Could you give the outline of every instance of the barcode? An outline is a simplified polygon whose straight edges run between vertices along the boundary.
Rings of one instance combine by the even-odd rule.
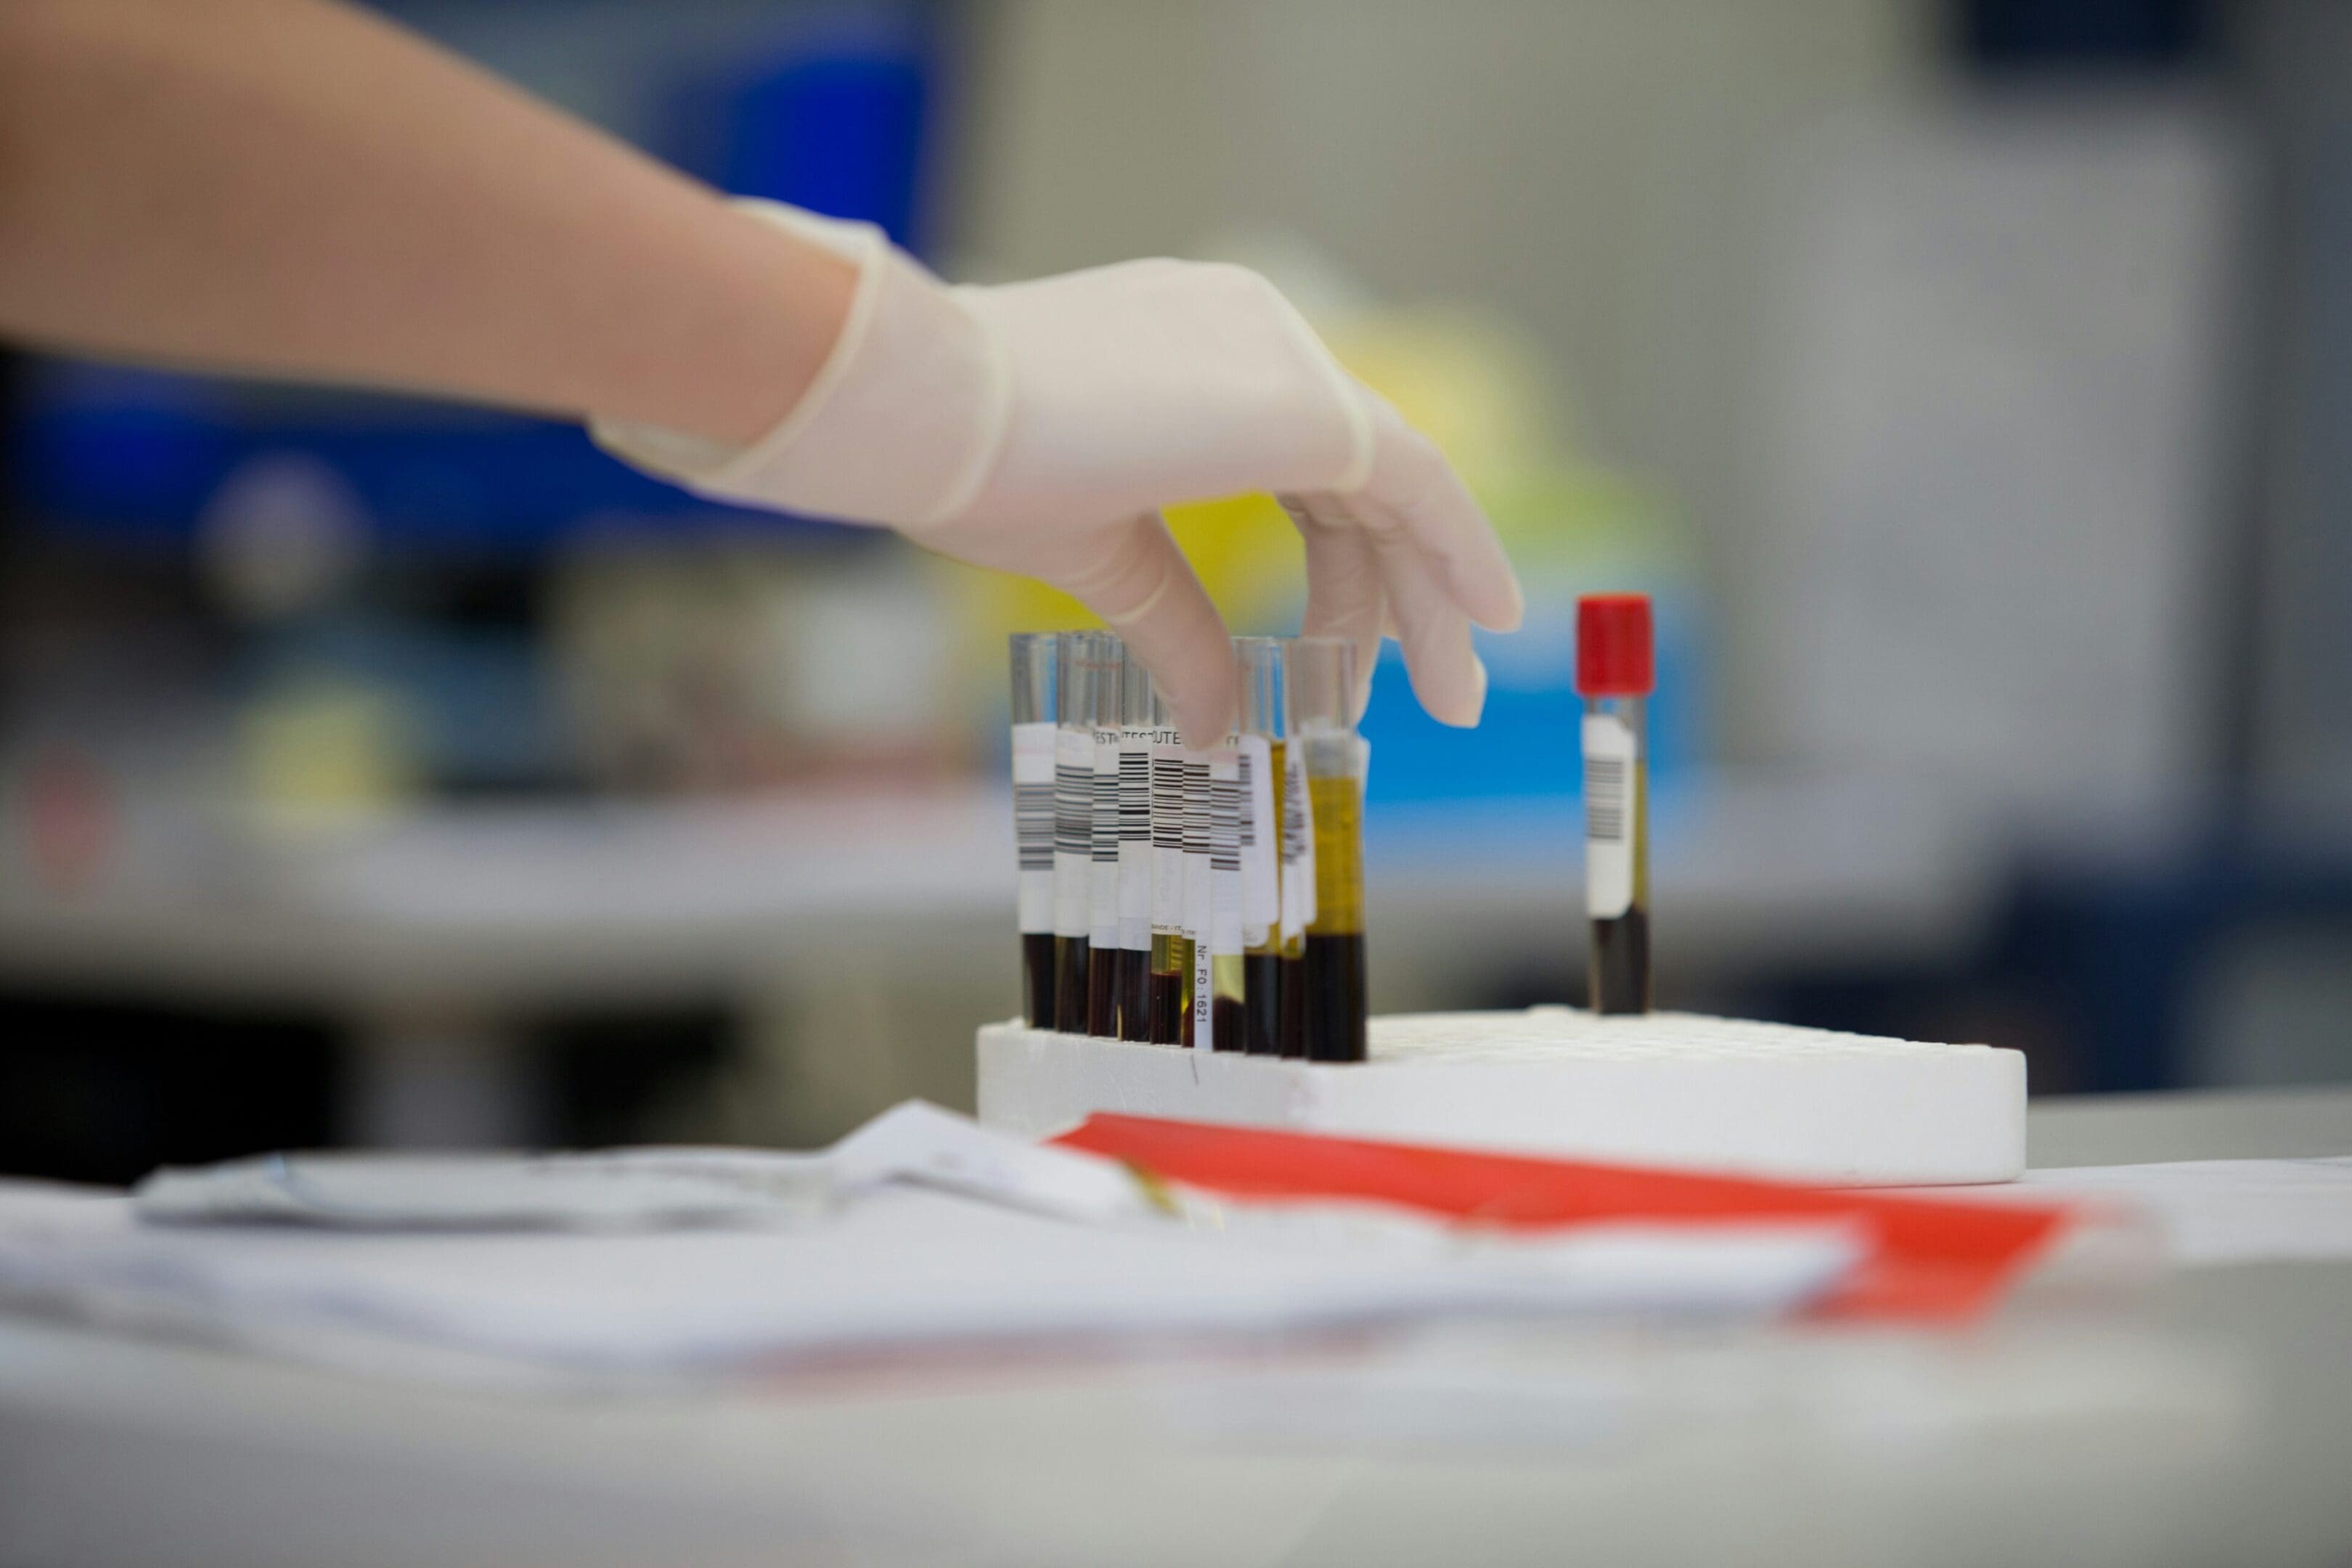
[[[1237,786],[1241,805],[1239,826],[1239,845],[1244,848],[1255,848],[1257,843],[1255,808],[1253,753],[1245,750],[1240,753]]]
[[[1055,782],[1032,782],[1014,784],[1016,829],[1020,869],[1026,871],[1051,871],[1058,836],[1058,801]]]
[[[1092,831],[1090,795],[1094,775],[1091,767],[1057,763],[1054,789],[1055,848],[1058,853],[1084,858],[1090,853]]]
[[[1141,844],[1151,840],[1151,808],[1150,754],[1142,746],[1129,745],[1121,750],[1118,767],[1118,837],[1123,842]]]
[[[1118,772],[1097,768],[1093,776],[1093,809],[1090,837],[1091,858],[1097,863],[1116,863],[1118,858],[1119,819],[1118,776]]]
[[[1183,847],[1183,763],[1179,757],[1171,753],[1151,758],[1151,837],[1156,848],[1181,851]]]
[[[1209,855],[1212,850],[1213,822],[1208,763],[1187,760],[1181,763],[1184,781],[1182,847],[1189,855]]]
[[[1213,821],[1213,868],[1218,871],[1238,872],[1240,867],[1238,843],[1240,807],[1239,780],[1232,778],[1212,779],[1211,785],[1211,811]]]
[[[1286,787],[1283,792],[1283,811],[1281,855],[1285,864],[1295,866],[1302,863],[1308,850],[1309,815],[1304,790],[1297,787]]]
[[[1626,836],[1626,796],[1627,765],[1622,757],[1588,756],[1583,763],[1588,839],[1594,842],[1622,843]]]

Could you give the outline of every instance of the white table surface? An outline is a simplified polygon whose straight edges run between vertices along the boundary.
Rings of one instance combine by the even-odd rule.
[[[1276,1415],[1312,1415],[1315,1363],[999,1365],[660,1397],[565,1399],[378,1384],[14,1318],[0,1320],[0,1562],[48,1563],[963,1562],[1462,1563],[1492,1561],[1888,1563],[2343,1563],[2352,1547],[2352,1264],[2301,1264],[2183,1273],[2124,1298],[2021,1300],[1984,1329],[1956,1336],[1851,1331],[1552,1332],[1482,1349],[1522,1403],[1621,1397],[1593,1431],[1385,1440],[1344,1420],[1280,1442],[1202,1426],[1186,1410],[1221,1408],[1218,1388],[1270,1391]],[[2031,1133],[2038,1164],[2352,1152],[2352,1090],[2037,1105]]]

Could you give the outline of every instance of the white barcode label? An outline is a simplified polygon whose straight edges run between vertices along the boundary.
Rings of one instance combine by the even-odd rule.
[[[1024,933],[1048,933],[1054,929],[1055,865],[1056,825],[1055,774],[1055,726],[1050,722],[1029,722],[1012,725],[1012,765],[1018,868],[1018,930]]]
[[[1055,809],[1054,931],[1058,937],[1087,938],[1090,925],[1093,745],[1090,731],[1060,727],[1055,733]]]
[[[1205,752],[1187,752],[1183,759],[1183,819],[1182,837],[1185,868],[1185,895],[1181,929],[1185,937],[1202,942],[1209,937],[1213,905],[1210,899],[1213,827],[1209,760]]]
[[[1279,921],[1279,828],[1274,807],[1275,797],[1270,745],[1266,736],[1243,735],[1240,750],[1242,817],[1240,826],[1242,870],[1242,912],[1245,947],[1264,947],[1268,931]]]
[[[1151,923],[1155,931],[1180,932],[1183,924],[1185,859],[1183,845],[1184,808],[1183,748],[1171,737],[1154,743],[1151,760],[1151,816],[1152,855]]]
[[[1116,730],[1094,731],[1092,751],[1094,765],[1090,844],[1092,868],[1089,931],[1090,945],[1098,951],[1118,946],[1119,841],[1118,796],[1119,731]]]
[[[1192,1005],[1193,1048],[1204,1051],[1214,1051],[1214,1014],[1213,992],[1213,961],[1210,942],[1199,941],[1193,950]]]
[[[1237,956],[1243,952],[1243,874],[1240,846],[1242,754],[1237,747],[1227,746],[1213,753],[1211,771],[1213,821],[1213,901],[1212,948],[1216,954]]]
[[[1181,931],[1193,944],[1193,1043],[1196,1048],[1212,1049],[1210,963],[1214,920],[1213,815],[1210,756],[1205,752],[1187,752],[1184,757],[1184,900]]]
[[[1153,731],[1138,728],[1122,731],[1118,769],[1119,890],[1118,897],[1118,936],[1121,948],[1149,950],[1152,884],[1152,855],[1150,805],[1150,769]]]
[[[1638,796],[1633,785],[1638,755],[1634,736],[1623,721],[1612,714],[1588,714],[1581,724],[1585,798],[1588,912],[1594,919],[1615,919],[1628,912],[1633,899],[1633,847],[1638,831]]]
[[[1294,743],[1287,751],[1282,795],[1283,823],[1280,931],[1286,944],[1300,937],[1317,917],[1315,856],[1310,798],[1307,786],[1303,747]]]

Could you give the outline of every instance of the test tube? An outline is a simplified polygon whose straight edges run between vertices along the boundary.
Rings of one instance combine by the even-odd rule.
[[[1281,827],[1280,912],[1276,929],[1277,1018],[1278,1055],[1296,1059],[1306,1056],[1307,994],[1304,933],[1316,916],[1316,873],[1312,806],[1306,772],[1305,751],[1289,730],[1288,673],[1286,651],[1282,696],[1286,736],[1277,784]]]
[[[1082,1033],[1087,1023],[1089,984],[1094,686],[1089,632],[1067,632],[1057,637],[1055,701],[1055,975],[1054,1027],[1066,1033]]]
[[[1152,871],[1147,1037],[1152,1044],[1177,1045],[1182,1042],[1185,1018],[1184,983],[1189,963],[1183,937],[1186,869],[1184,848],[1184,748],[1164,698],[1155,687],[1151,694],[1151,822]]]
[[[1286,658],[1287,742],[1302,754],[1310,807],[1316,891],[1314,918],[1305,927],[1303,1052],[1310,1061],[1362,1061],[1367,1054],[1367,1009],[1361,844],[1362,745],[1354,729],[1355,652],[1351,640],[1302,637],[1290,643]]]
[[[1117,1037],[1119,989],[1119,853],[1118,786],[1125,648],[1113,633],[1089,633],[1094,672],[1093,781],[1090,845],[1091,864],[1089,937],[1091,950],[1085,1033],[1105,1038]]]
[[[1243,919],[1243,880],[1240,847],[1242,753],[1236,734],[1229,733],[1224,742],[1212,752],[1210,763],[1211,826],[1211,900],[1207,931],[1208,958],[1204,968],[1196,960],[1195,1045],[1214,1050],[1238,1053],[1245,1048],[1244,958]],[[1204,1001],[1196,994],[1203,977],[1207,982]]]
[[[1278,807],[1286,754],[1281,701],[1282,649],[1278,638],[1242,637],[1234,642],[1240,679],[1241,838],[1244,1014],[1242,1047],[1247,1054],[1279,1055],[1281,1047],[1280,1003],[1281,832]]]
[[[1587,902],[1591,920],[1590,1006],[1596,1015],[1646,1013],[1652,1005],[1648,902],[1645,700],[1655,686],[1651,600],[1642,594],[1584,595],[1578,603],[1577,686],[1584,705],[1581,730],[1586,817]]]
[[[1153,855],[1150,808],[1150,773],[1153,735],[1154,689],[1143,661],[1129,655],[1122,663],[1118,781],[1119,890],[1118,923],[1118,1034],[1120,1039],[1141,1042],[1149,1038]]]
[[[1017,924],[1021,941],[1024,1017],[1031,1028],[1050,1029],[1055,1026],[1055,905],[1056,716],[1055,699],[1058,638],[1053,634],[1024,634],[1010,637],[1012,767],[1018,867]]]
[[[1214,888],[1213,858],[1214,833],[1211,752],[1188,747],[1182,754],[1184,885],[1180,954],[1182,959],[1181,1045],[1193,1048],[1210,1043],[1202,1037],[1211,1016]]]

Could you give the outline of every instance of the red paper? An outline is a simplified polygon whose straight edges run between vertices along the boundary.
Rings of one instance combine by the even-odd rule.
[[[1510,1155],[1098,1112],[1055,1142],[1129,1163],[1153,1175],[1236,1198],[1372,1199],[1507,1229],[1631,1221],[1666,1225],[1834,1218],[1858,1226],[1872,1242],[1864,1260],[1810,1315],[1820,1318],[1946,1321],[1965,1320],[1988,1309],[2071,1223],[2066,1207],[1907,1196],[1658,1169]]]

